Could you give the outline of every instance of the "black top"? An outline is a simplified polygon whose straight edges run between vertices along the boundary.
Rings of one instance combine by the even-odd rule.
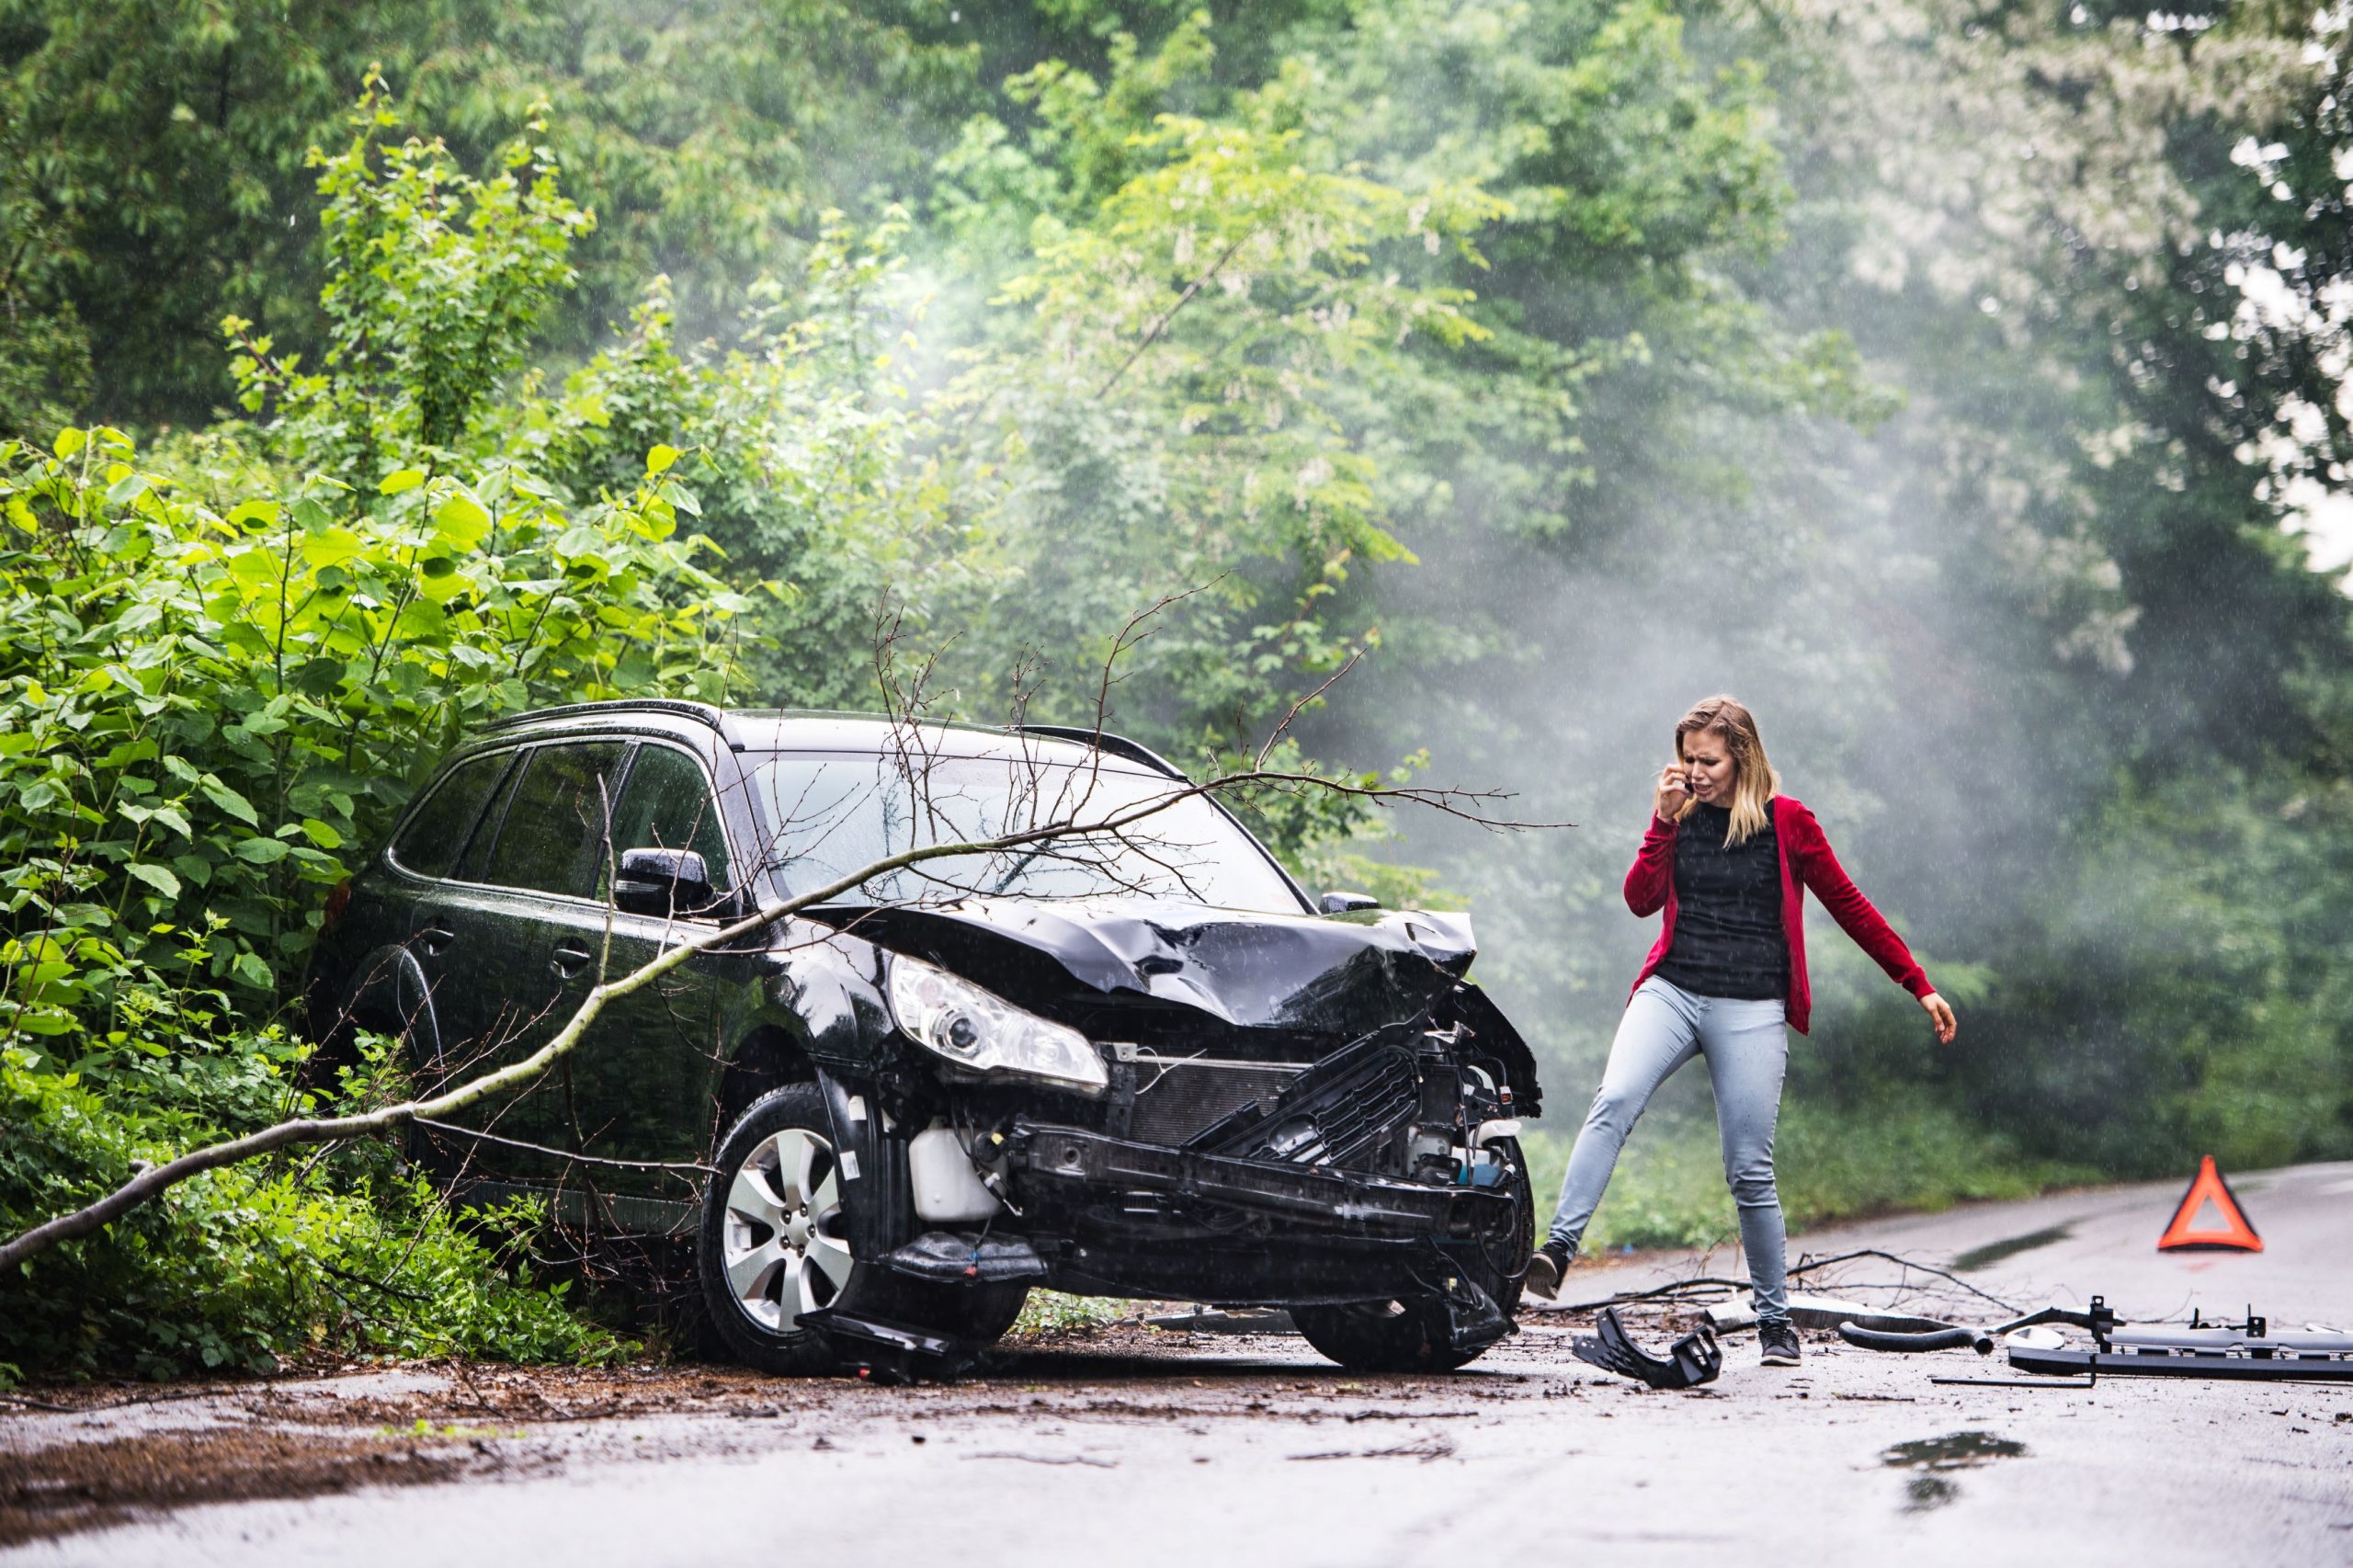
[[[1677,826],[1674,876],[1677,908],[1672,947],[1654,972],[1685,990],[1704,996],[1744,1000],[1785,999],[1788,991],[1789,954],[1783,925],[1779,854],[1769,811],[1766,825],[1738,846],[1726,847],[1731,812],[1723,807],[1698,802]]]

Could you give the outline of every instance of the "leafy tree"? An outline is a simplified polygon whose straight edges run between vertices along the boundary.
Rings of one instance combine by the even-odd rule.
[[[287,347],[312,355],[328,336],[307,151],[335,140],[352,95],[370,69],[380,70],[420,123],[442,131],[463,163],[481,164],[540,98],[553,105],[551,134],[581,200],[604,222],[580,257],[584,289],[545,324],[583,348],[662,269],[676,277],[698,320],[724,323],[751,275],[812,237],[827,191],[900,180],[922,165],[901,159],[901,131],[944,114],[968,78],[964,46],[915,30],[894,9],[821,0],[714,0],[652,14],[598,4],[489,5],[477,0],[363,0],[359,5],[167,0],[5,0],[0,11],[0,143],[26,214],[0,203],[0,240],[33,262],[41,320],[82,326],[94,360],[90,403],[63,403],[131,423],[202,424],[231,397],[213,328],[224,310],[270,323]]]

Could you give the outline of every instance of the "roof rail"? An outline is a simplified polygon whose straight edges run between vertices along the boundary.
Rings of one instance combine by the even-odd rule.
[[[1172,778],[1189,780],[1182,771],[1159,755],[1136,741],[1089,727],[1039,724],[1019,724],[1007,727],[1017,733],[1029,733],[1078,742],[1108,755],[1139,762]]]
[[[715,705],[682,699],[626,699],[566,704],[508,715],[492,722],[485,729],[495,731],[536,721],[608,713],[655,712],[692,719],[716,731],[723,729],[724,712]]]

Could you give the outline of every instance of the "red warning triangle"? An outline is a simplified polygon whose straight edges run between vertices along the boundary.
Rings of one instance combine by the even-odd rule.
[[[2223,1249],[2262,1252],[2265,1245],[2245,1216],[2218,1168],[2211,1154],[2203,1157],[2200,1168],[2157,1245],[2159,1250]],[[2211,1204],[2219,1220],[2219,1228],[2200,1228],[2202,1211]]]

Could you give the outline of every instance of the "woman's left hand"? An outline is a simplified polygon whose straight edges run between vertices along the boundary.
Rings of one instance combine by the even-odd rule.
[[[1933,992],[1918,999],[1922,1007],[1929,1015],[1936,1036],[1940,1044],[1950,1044],[1956,1036],[1958,1026],[1956,1015],[1949,1004],[1938,994]]]

